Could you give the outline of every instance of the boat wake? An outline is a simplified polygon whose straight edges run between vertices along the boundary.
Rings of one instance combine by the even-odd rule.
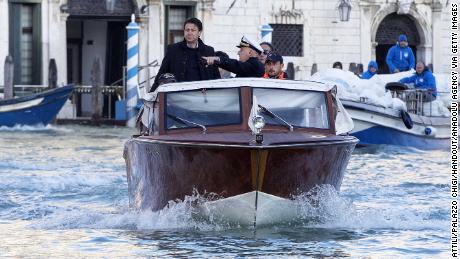
[[[43,124],[37,124],[32,126],[30,125],[16,125],[12,127],[2,126],[0,126],[0,132],[72,132],[73,130],[66,128],[58,126],[52,125],[48,125],[44,126]]]
[[[209,196],[190,195],[183,201],[170,201],[167,207],[159,211],[135,211],[119,204],[116,209],[108,207],[104,208],[62,208],[49,212],[44,216],[33,221],[30,227],[41,229],[77,229],[81,228],[100,229],[118,229],[139,231],[170,230],[221,231],[235,229],[253,229],[253,225],[241,224],[232,221],[228,221],[211,211],[204,213],[197,205],[209,202]],[[294,197],[293,203],[296,209],[294,218],[273,224],[258,225],[256,229],[287,228],[297,227],[304,229],[332,229],[359,230],[363,231],[379,229],[394,230],[424,230],[429,229],[446,230],[448,226],[444,217],[447,213],[436,211],[421,211],[401,210],[397,208],[383,210],[379,208],[364,207],[355,205],[352,201],[339,195],[332,186],[321,186],[313,189],[307,193]]]

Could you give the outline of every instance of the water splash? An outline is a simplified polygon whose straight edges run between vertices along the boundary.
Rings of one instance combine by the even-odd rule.
[[[312,257],[383,257],[388,254],[403,258],[411,257],[442,258],[449,243],[448,232],[450,219],[449,208],[449,182],[444,173],[449,167],[448,152],[442,151],[427,152],[387,146],[355,150],[344,178],[340,195],[332,187],[319,187],[310,193],[297,196],[293,202],[298,205],[298,215],[290,221],[253,228],[220,222],[211,213],[207,219],[197,216],[195,206],[208,197],[192,196],[182,201],[174,201],[161,211],[136,211],[129,208],[125,166],[122,156],[123,144],[134,130],[126,128],[67,126],[48,126],[35,132],[35,128],[22,130],[0,129],[0,230],[2,234],[0,251],[8,257],[25,257],[30,256],[59,258],[78,253],[82,257],[176,257],[180,255],[192,257],[227,257],[244,256],[253,257],[281,255]],[[62,250],[49,251],[49,246]],[[97,240],[113,240],[102,244]]]
[[[159,230],[190,229],[207,231],[212,230],[221,230],[223,226],[203,219],[196,216],[197,214],[196,204],[203,202],[209,198],[195,194],[192,196],[186,196],[184,200],[170,201],[168,205],[163,209],[155,212],[150,210],[136,211],[127,207],[121,206],[115,212],[108,206],[105,211],[95,210],[91,208],[84,210],[80,208],[66,209],[61,208],[57,210],[51,215],[43,217],[32,224],[32,228],[55,229],[68,229],[83,228],[106,229],[145,230]]]
[[[396,207],[383,207],[375,208],[355,205],[352,200],[340,196],[332,186],[324,186],[314,188],[308,193],[297,196],[295,199],[300,209],[300,217],[303,221],[303,226],[326,228],[355,229],[385,229],[416,230],[429,229],[446,230],[448,226],[443,218],[439,218],[439,210],[425,211],[418,209],[411,210],[407,208],[403,209]]]
[[[209,195],[203,196],[196,194],[187,197],[183,200],[171,201],[164,209],[154,212],[149,210],[143,211],[134,211],[122,205],[116,210],[107,206],[103,211],[92,208],[60,208],[38,220],[31,225],[35,228],[54,229],[67,229],[84,228],[107,229],[144,230],[181,230],[218,231],[234,229],[251,229],[253,226],[243,226],[224,221],[213,217],[212,212],[204,217],[198,213],[197,205],[210,200]],[[276,228],[285,225],[307,228],[366,230],[375,229],[420,230],[430,229],[443,230],[447,228],[445,221],[435,215],[443,214],[438,211],[428,212],[395,208],[387,208],[387,209],[356,206],[351,200],[340,196],[334,188],[328,185],[315,188],[309,192],[295,197],[294,202],[298,207],[298,216],[290,221],[277,224],[261,226],[265,228]]]
[[[43,124],[38,124],[36,125],[16,125],[12,127],[2,126],[0,126],[0,133],[1,131],[8,132],[30,132],[28,133],[35,132],[64,132],[66,133],[73,132],[73,130],[68,128],[57,126],[52,125],[48,125],[44,126]]]

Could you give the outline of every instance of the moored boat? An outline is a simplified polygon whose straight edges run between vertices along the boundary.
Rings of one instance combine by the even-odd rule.
[[[290,202],[293,197],[306,192],[319,185],[332,185],[339,191],[349,158],[357,142],[356,138],[345,134],[353,128],[351,120],[335,95],[335,88],[323,83],[248,78],[167,84],[160,87],[156,90],[157,107],[151,115],[153,121],[146,123],[156,128],[148,131],[156,133],[149,135],[135,136],[125,144],[124,156],[127,168],[128,185],[131,205],[139,209],[162,210],[171,200],[182,199],[194,192],[201,194],[214,193],[214,199],[201,205],[201,211],[211,208],[242,224],[249,223],[262,224],[274,219],[271,214],[283,213],[281,203],[287,208],[292,208]],[[265,221],[258,213],[264,211]],[[287,211],[284,216],[293,214]]]
[[[351,134],[360,140],[359,145],[390,145],[403,146],[426,150],[449,148],[450,134],[450,113],[448,109],[450,102],[450,97],[448,93],[448,77],[444,75],[436,75],[437,98],[423,98],[429,93],[419,88],[412,88],[397,81],[405,77],[412,76],[415,70],[386,75],[382,74],[375,75],[369,80],[362,80],[351,72],[334,69],[316,73],[312,79],[337,85],[338,89],[338,96],[353,120],[355,126]]]
[[[12,127],[15,126],[33,126],[40,125],[45,126],[55,118],[71,94],[74,88],[71,84],[67,86],[61,87],[39,93],[38,93],[16,98],[0,100],[0,126]]]
[[[397,96],[406,103],[407,111],[366,103],[365,98],[361,102],[342,100],[342,102],[353,119],[355,127],[351,133],[360,140],[359,145],[380,144],[394,145],[412,147],[425,150],[442,149],[450,148],[450,116],[435,115],[432,111],[430,102],[424,102],[422,98],[423,90],[400,90],[394,91],[394,95]]]

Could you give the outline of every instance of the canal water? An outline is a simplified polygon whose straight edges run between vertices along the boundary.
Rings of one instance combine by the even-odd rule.
[[[330,188],[319,188],[317,204],[313,208],[306,200],[302,206],[303,218],[283,224],[263,226],[255,231],[251,228],[200,220],[193,217],[190,201],[200,197],[191,197],[188,201],[172,203],[169,209],[158,212],[136,212],[129,209],[125,166],[122,156],[124,142],[129,138],[133,130],[120,127],[50,126],[39,128],[0,128],[0,257],[35,258],[129,258],[166,257],[278,257],[283,256],[304,257],[448,258],[450,245],[450,222],[449,151],[423,151],[405,148],[384,146],[357,149],[352,156],[339,194]]]

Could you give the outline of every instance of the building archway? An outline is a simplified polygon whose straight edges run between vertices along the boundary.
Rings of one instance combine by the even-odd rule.
[[[377,45],[375,49],[376,59],[379,66],[379,73],[389,73],[385,60],[389,49],[396,44],[399,34],[407,34],[408,42],[414,53],[416,60],[423,50],[421,47],[423,44],[424,37],[420,35],[416,22],[410,15],[399,15],[395,12],[389,14],[382,20],[377,29],[375,39]]]

